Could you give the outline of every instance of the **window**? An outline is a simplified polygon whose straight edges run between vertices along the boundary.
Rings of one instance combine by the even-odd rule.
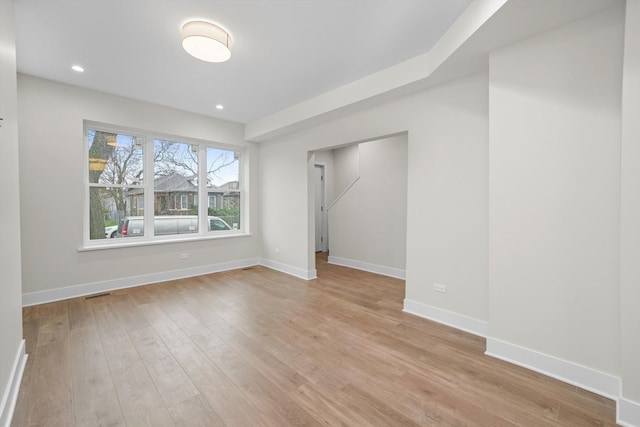
[[[182,237],[194,238],[241,232],[242,192],[241,169],[242,154],[240,150],[219,147],[212,143],[162,138],[143,132],[120,131],[86,123],[85,128],[87,163],[87,196],[85,230],[85,243],[101,240],[100,244],[117,244],[125,241],[114,239],[105,240],[105,227],[118,225],[117,238],[136,238],[140,241],[147,240],[169,240]]]
[[[105,239],[105,226],[117,225],[120,218],[137,214],[135,204],[129,202],[130,197],[144,197],[144,188],[140,179],[143,173],[144,153],[144,138],[140,136],[131,134],[88,129],[86,133],[88,158],[87,172],[88,176],[88,220],[87,229],[90,240]]]

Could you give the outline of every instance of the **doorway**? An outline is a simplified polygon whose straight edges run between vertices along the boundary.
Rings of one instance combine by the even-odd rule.
[[[314,171],[315,195],[315,252],[328,252],[328,227],[326,203],[326,189],[325,187],[326,181],[325,177],[326,171],[325,165],[319,164],[314,164]]]

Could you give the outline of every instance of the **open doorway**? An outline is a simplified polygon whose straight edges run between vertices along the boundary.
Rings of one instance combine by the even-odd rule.
[[[394,277],[404,277],[406,260],[408,141],[406,132],[376,139],[349,144],[310,153],[308,174],[309,206],[309,251],[310,265],[314,265],[318,274],[318,256],[330,263],[373,272]]]
[[[326,203],[326,181],[325,177],[326,173],[326,166],[323,164],[314,164],[314,171],[315,195],[315,252],[328,252],[328,225]]]

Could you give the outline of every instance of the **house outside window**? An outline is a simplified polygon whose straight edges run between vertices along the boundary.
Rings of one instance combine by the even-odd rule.
[[[119,129],[86,122],[85,127],[85,149],[87,185],[85,233],[85,245],[102,239],[101,244],[115,244],[125,241],[116,239],[105,240],[105,226],[131,221],[133,231],[125,234],[120,226],[118,237],[134,237],[140,240],[162,240],[186,236],[192,238],[241,233],[242,193],[241,187],[242,155],[240,150],[217,146],[209,142],[159,138],[148,132],[126,132]],[[148,211],[144,206],[152,206]]]

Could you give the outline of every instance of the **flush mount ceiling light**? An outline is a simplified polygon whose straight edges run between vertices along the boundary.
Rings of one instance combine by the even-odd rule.
[[[228,60],[231,55],[230,45],[231,41],[230,36],[225,30],[214,24],[202,21],[189,21],[182,28],[182,44],[184,49],[191,55],[201,60],[208,62],[223,62]]]

